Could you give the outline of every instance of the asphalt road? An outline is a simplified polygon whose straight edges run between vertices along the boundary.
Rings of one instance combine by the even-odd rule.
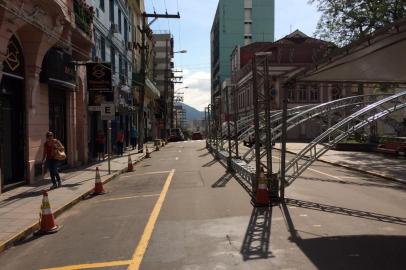
[[[251,206],[250,197],[238,181],[225,172],[225,168],[206,151],[203,140],[170,144],[136,166],[136,172],[125,174],[106,185],[107,194],[86,199],[62,215],[57,221],[62,227],[58,233],[37,238],[31,238],[0,254],[0,270],[15,269],[149,269],[203,270],[210,269],[404,269],[406,262],[406,186],[322,163],[316,163],[288,188],[286,194],[286,203],[269,209],[256,209]],[[274,166],[278,168],[277,151]]]

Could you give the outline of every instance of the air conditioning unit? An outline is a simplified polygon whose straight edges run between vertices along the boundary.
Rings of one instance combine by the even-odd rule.
[[[119,31],[118,24],[116,24],[112,23],[111,26],[111,32],[114,33],[118,33]]]

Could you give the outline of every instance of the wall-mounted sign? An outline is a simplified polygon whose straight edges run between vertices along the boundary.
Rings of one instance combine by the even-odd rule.
[[[89,106],[99,106],[102,104],[110,102],[114,102],[114,93],[112,87],[112,80],[111,63],[86,63],[87,73],[87,84],[89,95]]]
[[[115,105],[113,104],[102,104],[101,109],[101,120],[114,120],[115,118]]]

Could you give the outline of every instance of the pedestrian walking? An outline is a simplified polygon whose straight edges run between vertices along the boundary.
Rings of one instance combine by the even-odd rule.
[[[105,146],[106,142],[106,138],[103,131],[102,130],[98,130],[97,132],[96,141],[96,148],[98,156],[98,160],[104,160]]]
[[[117,154],[122,156],[123,154],[124,138],[124,133],[122,129],[119,129],[116,134],[116,142],[117,150]]]
[[[134,150],[136,148],[137,144],[137,129],[133,126],[130,131],[130,136],[131,140],[132,150]]]
[[[62,186],[60,176],[58,170],[58,161],[66,159],[66,155],[64,151],[64,147],[60,141],[54,138],[53,132],[46,132],[46,142],[44,143],[43,160],[43,167],[46,164],[50,173],[52,184],[51,189],[57,188]]]

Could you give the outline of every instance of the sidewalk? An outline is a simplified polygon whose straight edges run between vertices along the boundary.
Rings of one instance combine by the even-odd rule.
[[[42,198],[42,190],[46,189],[48,190],[51,185],[49,178],[34,186],[23,186],[4,193],[0,195],[0,252],[12,245],[18,240],[30,234],[38,229],[39,215]],[[62,179],[62,187],[57,189],[51,190],[48,194],[54,215],[57,216],[73,205],[77,203],[93,191],[95,178],[95,168],[99,167],[102,182],[106,183],[127,170],[128,162],[128,154],[130,154],[134,163],[141,161],[145,156],[145,147],[144,152],[139,154],[137,150],[132,151],[128,151],[121,157],[114,157],[111,161],[111,174],[108,176],[108,164],[107,160],[102,161],[95,164],[77,169],[72,169],[66,172],[61,172],[60,175]],[[151,153],[153,150],[152,143],[148,143],[148,147]]]
[[[340,151],[330,150],[322,156],[319,160],[320,161],[340,166],[372,175],[385,178],[399,182],[406,183],[406,158],[402,157],[393,157],[391,156],[373,152],[360,152]],[[296,154],[308,144],[304,143],[287,143],[287,151]]]

